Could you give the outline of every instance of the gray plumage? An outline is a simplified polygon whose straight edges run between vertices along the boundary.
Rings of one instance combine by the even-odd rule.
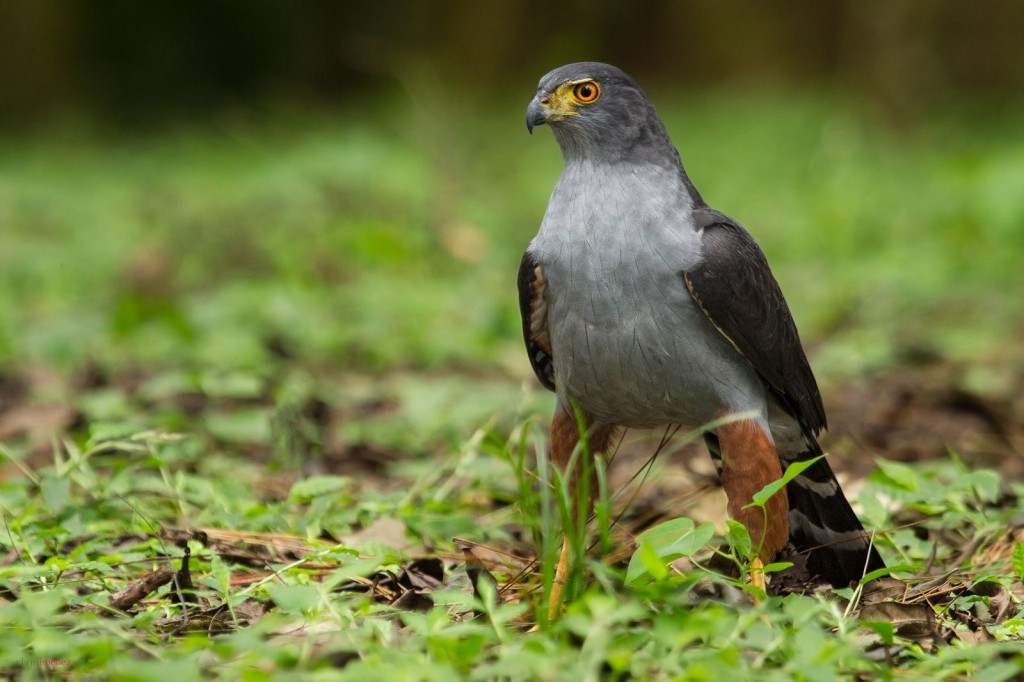
[[[526,250],[520,272],[520,291],[526,341],[537,377],[567,406],[572,399],[598,422],[629,427],[650,427],[676,423],[694,429],[725,414],[748,413],[772,439],[784,465],[821,453],[815,437],[826,424],[820,396],[787,305],[760,249],[741,225],[708,207],[688,177],[662,123],[648,97],[634,81],[614,66],[590,62],[562,66],[543,77],[527,112],[527,127],[549,123],[566,162],[538,233]],[[875,552],[868,553],[862,529],[824,460],[789,485],[791,540],[811,546],[833,543],[831,551],[811,554],[817,573],[837,584],[883,565]],[[564,107],[565,85],[591,81],[600,87],[598,100],[584,106]]]

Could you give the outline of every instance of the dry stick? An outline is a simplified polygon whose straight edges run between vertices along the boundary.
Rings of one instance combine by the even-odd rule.
[[[130,608],[154,591],[171,582],[175,574],[173,570],[168,568],[162,568],[132,582],[123,590],[114,594],[109,601],[109,606],[120,611],[124,611]]]
[[[471,582],[474,596],[483,603],[486,599],[481,587],[481,582],[488,582],[494,590],[493,594],[499,594],[497,581],[481,560],[473,551],[473,543],[465,542],[453,537],[453,544],[462,552],[467,574]],[[477,615],[483,614],[477,611]]]
[[[187,605],[178,577],[178,573],[171,571],[170,579],[174,584],[175,592],[183,611],[181,631],[187,630],[190,620],[190,610]],[[159,527],[153,523],[122,495],[115,495],[144,521],[153,531],[153,534],[161,545],[166,555],[170,557],[170,553],[162,538],[159,534]]]
[[[915,586],[907,591],[904,600],[908,599],[912,599],[933,588],[943,584],[947,580],[958,572],[959,568],[954,568],[928,581]],[[954,564],[958,566],[969,557],[986,541],[990,538],[991,534],[987,534],[976,537],[964,549]]]
[[[503,550],[499,548],[465,539],[456,537],[451,540],[461,551],[465,552],[467,548],[482,547],[490,551],[510,557],[517,560],[522,563],[523,567],[516,573],[510,577],[498,591],[499,596],[503,594],[517,584],[528,573],[536,566],[537,560],[523,557],[511,552]],[[490,571],[481,560],[481,565],[484,569]],[[511,566],[505,566],[511,569]]]

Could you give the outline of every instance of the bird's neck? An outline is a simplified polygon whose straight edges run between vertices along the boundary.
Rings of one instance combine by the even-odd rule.
[[[551,126],[563,156],[566,172],[596,177],[603,175],[602,166],[620,166],[625,169],[645,169],[655,172],[660,170],[666,186],[676,185],[688,196],[693,207],[706,206],[705,202],[687,174],[678,152],[672,143],[660,120],[656,119],[629,135],[599,139],[591,137],[579,130],[570,132]]]
[[[551,126],[567,166],[572,163],[587,161],[598,163],[644,165],[653,164],[670,168],[679,165],[679,158],[661,122],[655,119],[633,126],[627,126],[602,134],[580,127],[569,129],[555,125]]]
[[[669,145],[670,154],[665,154],[640,161],[616,159],[591,155],[567,155],[559,186],[589,196],[591,200],[608,195],[626,203],[623,210],[629,210],[629,202],[652,191],[656,192],[659,201],[671,203],[674,209],[684,208],[688,211],[707,205],[686,172],[675,149]]]
[[[542,229],[545,237],[562,244],[611,244],[623,240],[635,240],[645,233],[664,230],[685,232],[694,225],[692,214],[695,199],[680,168],[649,163],[643,164],[610,163],[592,159],[573,159],[568,161],[552,195]]]

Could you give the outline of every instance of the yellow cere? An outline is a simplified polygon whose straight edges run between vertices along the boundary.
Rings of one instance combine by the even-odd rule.
[[[577,107],[582,104],[591,104],[600,97],[600,89],[596,82],[589,79],[582,79],[562,84],[553,92],[541,100],[541,104],[551,111],[549,118],[556,120],[565,117],[578,115]],[[591,83],[599,95],[588,101],[582,101],[576,94],[577,86],[583,83]]]

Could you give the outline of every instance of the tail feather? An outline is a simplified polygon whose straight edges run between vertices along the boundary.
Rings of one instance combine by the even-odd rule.
[[[886,567],[845,496],[828,462],[823,459],[816,462],[787,485],[790,541],[798,553],[806,555],[808,574],[838,587],[844,587],[859,580],[864,574]],[[816,456],[813,451],[800,459]]]

